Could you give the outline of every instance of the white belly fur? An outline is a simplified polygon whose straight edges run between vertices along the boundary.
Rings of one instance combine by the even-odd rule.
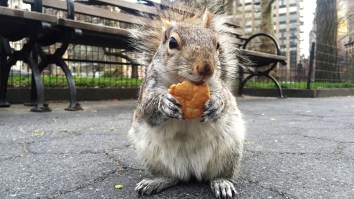
[[[183,180],[187,180],[193,176],[200,180],[208,180],[212,179],[222,171],[223,167],[223,163],[222,154],[238,147],[237,151],[242,150],[244,138],[244,127],[242,118],[238,108],[232,110],[234,111],[225,112],[221,118],[215,122],[200,123],[200,119],[192,120],[183,120],[171,119],[156,127],[152,127],[144,123],[134,123],[129,133],[131,139],[138,153],[141,157],[148,168],[153,167],[163,171],[164,175],[169,175]]]

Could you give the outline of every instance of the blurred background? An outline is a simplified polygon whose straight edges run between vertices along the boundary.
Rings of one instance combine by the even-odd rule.
[[[279,65],[270,73],[280,82],[282,87],[299,89],[312,88],[354,88],[354,61],[353,57],[354,39],[354,0],[298,0],[224,0],[222,9],[226,16],[242,30],[246,37],[256,33],[263,32],[274,36],[279,45],[282,55],[287,57],[287,65]],[[70,45],[64,57],[73,73],[77,87],[104,88],[138,88],[145,76],[146,65],[132,65],[131,60],[122,58],[121,54],[128,55],[133,61],[136,55],[123,49],[117,49],[80,45]],[[16,65],[12,67],[8,86],[15,88],[20,87],[30,87],[31,79],[31,71],[27,65],[18,61]],[[43,71],[43,82],[46,87],[66,87],[66,81],[63,71],[55,65],[51,65]],[[123,28],[129,28],[130,24],[103,19],[95,17],[76,15],[76,19]],[[274,88],[274,83],[262,77],[256,77],[246,83],[247,88]],[[252,42],[248,47],[249,49],[268,52],[274,50],[261,38]],[[30,6],[19,0],[9,0],[9,7],[20,9],[30,10]],[[171,2],[166,0],[156,1],[129,0],[131,2],[153,6],[154,2],[163,4]],[[60,16],[66,16],[64,12],[46,8],[45,12]],[[197,0],[193,2],[202,8],[210,1],[206,0]],[[117,12],[124,12],[117,7],[94,5]],[[10,43],[12,48],[19,49],[22,41]],[[46,52],[53,52],[56,47],[52,46],[45,49]],[[75,2],[85,2],[85,0],[77,1]],[[184,1],[188,3],[193,1]]]

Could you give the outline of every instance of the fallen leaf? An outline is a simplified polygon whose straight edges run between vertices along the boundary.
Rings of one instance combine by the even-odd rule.
[[[114,186],[114,188],[119,189],[123,189],[124,187],[124,185],[118,184]]]

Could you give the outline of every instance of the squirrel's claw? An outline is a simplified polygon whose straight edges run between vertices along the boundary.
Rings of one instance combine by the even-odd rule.
[[[234,187],[233,183],[228,180],[224,179],[218,179],[211,182],[211,188],[216,198],[221,199],[231,199],[236,197],[237,192]]]
[[[218,119],[221,115],[225,107],[223,99],[219,94],[212,94],[210,99],[207,102],[205,106],[203,115],[202,116],[201,122],[206,122],[211,120],[214,121]]]
[[[156,178],[154,179],[144,179],[136,185],[135,190],[139,195],[149,195],[160,192],[162,190],[175,185],[180,181],[172,178]]]
[[[164,94],[160,96],[159,105],[158,107],[160,112],[167,118],[171,118],[182,119],[182,113],[181,106],[178,102],[171,94],[167,93]]]

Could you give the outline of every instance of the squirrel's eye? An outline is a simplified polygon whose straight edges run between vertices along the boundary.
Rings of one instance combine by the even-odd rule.
[[[172,49],[177,49],[179,47],[178,44],[177,40],[173,37],[171,37],[169,43],[169,48]]]
[[[216,48],[218,51],[220,47],[220,45],[218,41]]]

